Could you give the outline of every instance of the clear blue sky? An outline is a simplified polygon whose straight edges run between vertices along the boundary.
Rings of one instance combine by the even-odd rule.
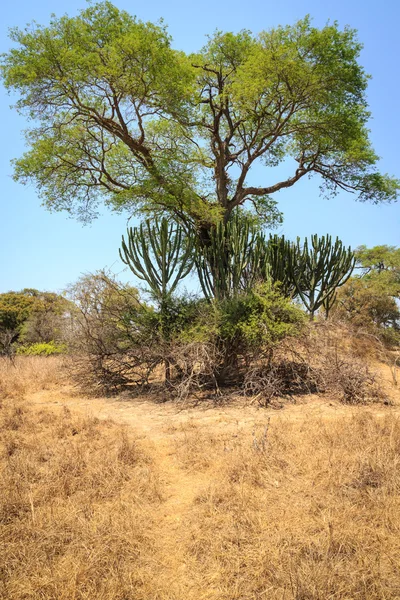
[[[305,4],[294,0],[271,1],[267,0],[204,0],[195,4],[184,0],[151,0],[135,3],[128,0],[115,0],[115,4],[144,20],[164,19],[174,39],[174,47],[193,52],[204,44],[206,34],[218,29],[236,31],[245,28],[256,32],[281,24],[291,24],[308,13],[313,17],[315,25],[322,26],[330,19],[357,29],[364,46],[360,62],[372,76],[368,91],[368,98],[373,117],[370,125],[372,142],[381,159],[380,170],[400,177],[399,153],[400,127],[399,109],[400,85],[399,71],[400,41],[399,32],[400,4],[395,0],[380,2],[368,0],[337,0],[333,3],[310,0]],[[23,152],[24,146],[22,132],[27,123],[9,107],[13,100],[0,88],[0,105],[2,128],[2,142],[0,146],[0,170],[1,188],[0,211],[0,292],[32,287],[44,290],[61,290],[83,273],[110,266],[117,274],[123,267],[118,257],[120,238],[125,229],[127,215],[114,215],[104,208],[101,217],[91,225],[84,227],[62,213],[50,214],[41,205],[34,188],[12,182],[10,160]],[[400,245],[400,204],[376,206],[356,203],[352,196],[344,193],[329,202],[319,197],[317,179],[303,181],[275,196],[285,217],[281,232],[292,238],[313,233],[338,235],[345,243],[354,246],[364,243],[370,246],[380,244]],[[0,52],[9,50],[8,27],[24,25],[33,20],[41,24],[47,24],[51,13],[74,15],[87,5],[84,0],[35,1],[20,0],[3,4],[0,31]],[[128,279],[128,273],[122,273],[122,279]]]

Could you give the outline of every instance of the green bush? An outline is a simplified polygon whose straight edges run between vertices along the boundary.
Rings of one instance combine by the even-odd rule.
[[[237,346],[239,351],[254,350],[264,347],[271,347],[284,338],[298,333],[304,323],[305,317],[304,312],[291,301],[280,293],[278,288],[266,283],[257,286],[246,294],[221,302],[218,307],[219,319],[219,334],[220,338]]]
[[[245,293],[219,301],[215,300],[208,305],[201,301],[197,302],[197,319],[195,314],[188,327],[180,333],[181,348],[194,343],[206,345],[208,354],[214,356],[213,376],[219,385],[232,384],[240,384],[244,375],[244,370],[255,361],[272,355],[273,348],[286,337],[294,336],[300,333],[306,320],[304,312],[290,300],[281,294],[278,287],[265,282],[256,286]],[[186,370],[190,372],[196,365],[191,365]]]
[[[228,343],[233,343],[239,351],[253,350],[262,347],[270,347],[288,336],[296,335],[302,328],[306,320],[304,311],[292,301],[281,294],[278,285],[263,283],[256,286],[246,293],[230,298],[219,301],[215,300],[208,304],[203,299],[192,303],[188,311],[189,305],[184,305],[186,320],[181,316],[180,340],[184,342],[194,341],[201,342],[214,342],[218,340]]]
[[[64,344],[52,341],[48,342],[36,343],[29,345],[21,346],[17,349],[16,353],[19,355],[32,356],[47,356],[61,354],[65,353],[67,350],[67,346]]]

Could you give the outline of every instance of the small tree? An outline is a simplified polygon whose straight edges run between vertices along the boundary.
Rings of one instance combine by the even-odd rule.
[[[361,277],[366,280],[374,284],[375,290],[381,288],[381,293],[385,293],[396,298],[400,298],[400,248],[394,246],[382,245],[369,248],[362,246],[358,247],[355,252],[357,269],[361,272]]]
[[[333,311],[334,316],[339,319],[351,322],[356,327],[376,334],[388,341],[399,343],[400,337],[400,311],[395,299],[386,290],[376,278],[370,279],[366,278],[352,277],[347,282],[338,292],[338,299]]]
[[[49,342],[60,338],[64,316],[70,309],[69,302],[63,297],[55,293],[41,291],[34,289],[24,289],[18,292],[11,291],[0,295],[0,353],[10,353],[15,345],[20,342],[31,343]]]
[[[149,349],[158,344],[153,331],[147,325],[146,319],[148,311],[141,303],[136,289],[120,283],[112,276],[101,271],[91,275],[84,275],[66,291],[75,308],[66,338],[73,355],[72,367],[73,373],[80,384],[92,390],[100,388],[107,392],[114,392],[125,386],[146,381],[147,377],[161,361],[160,353],[149,357]]]

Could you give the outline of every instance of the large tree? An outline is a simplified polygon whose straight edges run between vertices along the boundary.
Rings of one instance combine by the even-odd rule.
[[[92,218],[101,199],[116,209],[166,211],[182,220],[194,223],[206,236],[210,226],[222,217],[226,222],[236,206],[251,205],[266,221],[280,218],[272,195],[309,175],[318,175],[323,189],[331,194],[343,189],[355,193],[359,199],[375,202],[395,200],[400,182],[376,170],[377,157],[369,142],[367,124],[369,117],[365,93],[368,77],[358,62],[361,46],[353,29],[340,29],[335,22],[317,30],[308,17],[292,26],[274,28],[255,36],[246,30],[237,34],[216,32],[197,55],[188,55],[172,48],[170,38],[163,24],[144,23],[104,1],[85,9],[76,17],[53,18],[46,28],[35,24],[10,32],[15,47],[2,57],[2,74],[6,87],[20,94],[15,107],[31,119],[26,137],[29,150],[15,162],[15,179],[35,182],[47,208],[77,213],[82,220]],[[293,170],[287,178],[276,180],[274,167],[286,160]],[[250,175],[257,162],[265,167],[258,186]]]

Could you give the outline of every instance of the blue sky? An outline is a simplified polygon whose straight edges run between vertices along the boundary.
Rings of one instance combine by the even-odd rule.
[[[184,0],[153,0],[137,3],[126,0],[115,0],[115,4],[144,20],[154,21],[163,17],[174,40],[173,47],[193,52],[205,44],[205,35],[217,29],[236,31],[244,28],[257,32],[281,24],[290,24],[310,13],[316,26],[322,26],[330,19],[357,29],[364,47],[360,61],[372,78],[368,90],[368,99],[373,118],[370,124],[372,142],[381,159],[380,170],[400,177],[399,153],[400,119],[398,114],[400,37],[398,33],[400,6],[395,0],[379,2],[368,0],[338,0],[332,4],[314,0],[303,3],[293,0],[270,1],[266,0],[205,0],[193,4]],[[118,257],[118,247],[129,215],[116,215],[104,208],[100,217],[89,226],[84,227],[63,213],[51,214],[41,206],[34,187],[26,187],[13,181],[10,160],[24,151],[23,129],[27,126],[25,120],[9,108],[14,100],[0,87],[0,107],[2,127],[2,142],[0,146],[0,173],[1,185],[0,208],[0,292],[27,287],[59,291],[85,273],[108,266],[124,280],[130,279]],[[279,231],[292,238],[313,233],[338,235],[345,243],[354,246],[364,243],[370,246],[380,244],[400,245],[400,204],[374,206],[355,202],[352,196],[344,193],[329,201],[319,197],[318,180],[303,180],[295,186],[276,195],[285,220]],[[74,15],[87,5],[84,0],[60,0],[56,2],[19,0],[3,5],[0,29],[0,52],[9,50],[8,27],[24,25],[32,20],[47,25],[51,13]]]

